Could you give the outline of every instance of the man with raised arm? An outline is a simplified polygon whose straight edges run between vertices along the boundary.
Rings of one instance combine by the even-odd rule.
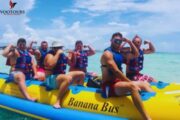
[[[85,75],[84,74],[82,71],[73,71],[66,74],[66,66],[68,61],[69,61],[68,57],[64,54],[62,47],[63,49],[63,47],[59,42],[55,41],[52,44],[52,50],[49,51],[45,58],[44,63],[45,70],[46,76],[46,85],[48,88],[55,89],[59,89],[59,93],[58,94],[56,103],[53,105],[55,109],[56,108],[61,108],[61,101],[63,97],[68,89],[68,87],[71,83],[75,83],[79,85],[83,85]]]
[[[26,44],[26,40],[23,38],[19,38],[17,42],[17,46],[16,48],[12,45],[7,46],[4,50],[3,52],[3,56],[7,57],[11,62],[10,80],[11,80],[18,84],[19,88],[21,92],[25,98],[31,101],[35,101],[37,99],[30,97],[30,96],[27,91],[27,88],[25,82],[26,79],[32,79],[34,76],[35,80],[37,78],[36,69],[35,65],[30,53],[27,50]]]
[[[44,60],[49,51],[48,46],[48,45],[47,41],[43,41],[42,40],[41,45],[39,49],[35,49],[33,53],[35,56],[37,63],[37,71],[39,78],[37,79],[44,81],[45,79],[45,75],[44,64]]]
[[[139,90],[141,90],[140,86],[134,82],[133,82],[126,77],[122,72],[122,64],[124,60],[124,58],[122,54],[120,52],[121,43],[123,42],[123,37],[121,33],[115,33],[112,35],[111,42],[111,46],[105,50],[101,58],[102,79],[102,89],[105,94],[106,92],[106,96],[108,97],[115,96],[121,96],[125,95],[129,92],[131,93],[132,99],[137,109],[145,120],[151,120],[150,116],[149,116],[144,108],[144,107],[139,94]]]
[[[86,73],[87,72],[88,60],[88,56],[91,56],[95,54],[95,51],[91,46],[87,45],[83,45],[83,42],[81,40],[77,40],[75,44],[75,47],[74,51],[70,52],[69,57],[70,55],[71,64],[69,64],[70,66],[70,70],[68,71],[82,71]],[[88,50],[83,50],[83,48],[88,48]]]
[[[145,44],[149,45],[149,48],[147,49],[141,49],[142,41],[142,40],[137,34],[133,39],[132,41],[135,46],[138,50],[139,51],[139,55],[136,57],[128,59],[126,64],[127,64],[126,72],[126,76],[130,79],[136,81],[142,81],[153,82],[157,82],[157,80],[156,80],[152,77],[151,76],[140,73],[140,72],[143,68],[144,54],[151,54],[155,52],[155,49],[152,43],[148,41],[144,41],[144,45]]]

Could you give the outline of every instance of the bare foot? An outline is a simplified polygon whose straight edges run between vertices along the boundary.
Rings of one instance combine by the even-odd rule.
[[[148,118],[148,120],[153,120],[150,118]]]
[[[61,107],[59,103],[59,102],[56,103],[52,106],[57,109],[60,109]]]

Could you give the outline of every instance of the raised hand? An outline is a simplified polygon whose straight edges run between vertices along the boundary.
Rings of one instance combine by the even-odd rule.
[[[14,45],[10,45],[10,52],[14,52],[16,48]]]
[[[74,51],[72,50],[67,50],[67,54],[68,53],[74,54]]]
[[[146,40],[144,41],[144,45],[151,43],[150,42]]]
[[[37,41],[33,40],[31,43],[37,44]]]
[[[85,45],[82,47],[86,48],[90,46],[89,45]]]
[[[61,49],[60,48],[57,52],[58,55],[59,53],[59,55],[63,53],[64,51]]]
[[[126,38],[125,38],[123,38],[123,42],[128,43],[132,42],[128,39]]]

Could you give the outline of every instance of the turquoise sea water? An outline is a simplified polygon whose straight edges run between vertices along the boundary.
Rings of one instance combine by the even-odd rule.
[[[144,69],[143,69],[142,73],[147,74],[152,76],[156,79],[160,81],[171,82],[180,82],[180,53],[155,53],[153,54],[145,55],[144,65]],[[94,71],[98,73],[99,74],[101,73],[100,68],[100,64],[99,60],[102,53],[98,52],[96,55],[89,58],[89,65],[88,70],[90,71]],[[123,67],[123,72],[125,69],[125,64]]]
[[[155,78],[160,81],[171,82],[180,82],[180,53],[154,53],[156,54],[145,55],[144,70],[141,72],[152,76]],[[100,57],[102,53],[103,52],[97,52],[95,56],[89,57],[89,62],[88,71],[93,71],[99,74],[101,74],[100,63]],[[0,119],[6,119],[28,120],[32,120],[32,118],[27,117],[1,109],[0,110]],[[5,64],[6,59],[4,57],[0,56],[0,72],[3,72],[8,73],[9,69]],[[123,67],[125,67],[124,65]]]

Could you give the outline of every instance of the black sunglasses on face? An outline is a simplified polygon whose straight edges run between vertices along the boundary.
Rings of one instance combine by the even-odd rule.
[[[115,43],[119,45],[121,45],[122,41],[121,39],[115,39],[113,40],[114,42]]]

